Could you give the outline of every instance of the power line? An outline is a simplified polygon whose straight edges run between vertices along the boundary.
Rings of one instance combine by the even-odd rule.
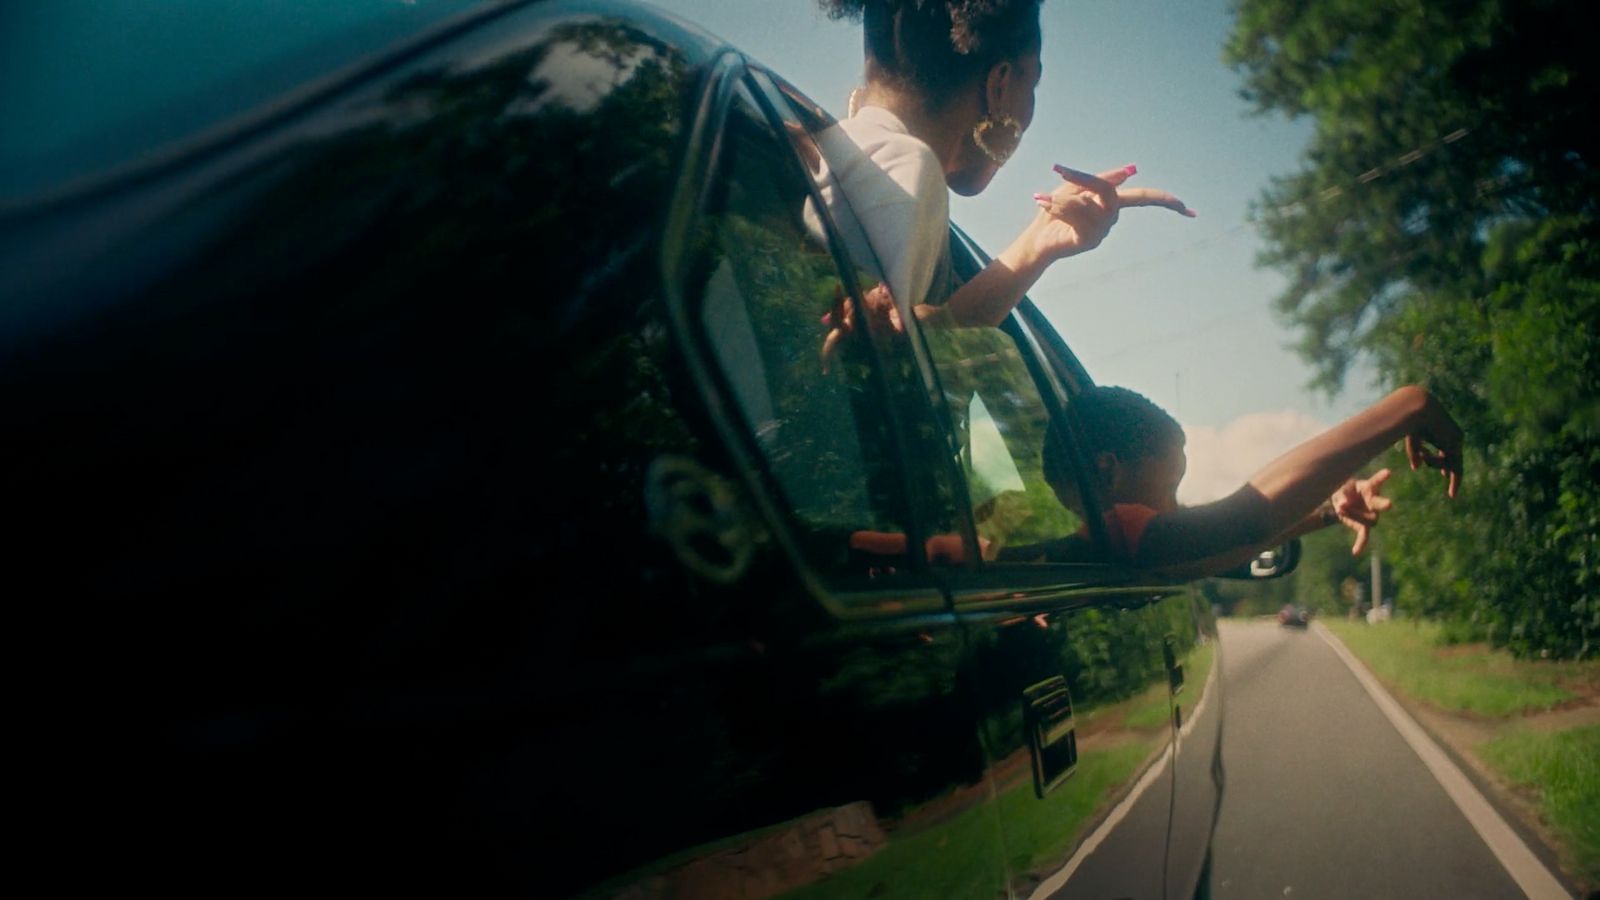
[[[1368,169],[1346,182],[1325,187],[1314,195],[1314,202],[1327,202],[1344,195],[1347,191],[1370,184],[1402,168],[1412,165],[1444,146],[1455,143],[1469,135],[1473,129],[1461,127]],[[1090,285],[1102,285],[1136,271],[1145,271],[1218,242],[1230,239],[1252,228],[1255,222],[1247,221],[1230,228],[1210,234],[1168,250],[1101,273],[1062,285],[1063,290]],[[1313,200],[1307,199],[1269,208],[1267,212],[1288,215],[1307,207]],[[1485,185],[1479,185],[1480,194],[1485,193]]]

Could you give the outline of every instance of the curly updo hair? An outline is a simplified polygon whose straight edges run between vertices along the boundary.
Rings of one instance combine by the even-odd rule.
[[[1002,61],[1014,59],[1041,46],[1039,11],[1042,0],[817,0],[830,18],[862,21],[869,76],[922,97],[935,110]]]

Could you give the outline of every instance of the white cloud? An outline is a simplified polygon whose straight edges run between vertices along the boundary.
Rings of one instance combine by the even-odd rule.
[[[1219,428],[1207,426],[1185,427],[1187,461],[1187,471],[1178,491],[1180,503],[1197,504],[1219,499],[1237,489],[1266,464],[1289,449],[1328,427],[1301,411],[1286,411],[1248,413]]]

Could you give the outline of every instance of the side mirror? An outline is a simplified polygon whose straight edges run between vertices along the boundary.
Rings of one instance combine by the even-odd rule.
[[[1269,579],[1283,577],[1293,572],[1297,567],[1301,558],[1302,547],[1300,539],[1296,538],[1281,546],[1264,551],[1248,563],[1232,570],[1220,573],[1215,577],[1232,579],[1251,580]]]

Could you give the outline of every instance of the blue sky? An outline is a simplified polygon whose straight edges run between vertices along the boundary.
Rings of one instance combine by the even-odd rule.
[[[1043,68],[1036,116],[1018,152],[984,193],[975,198],[952,197],[952,217],[991,252],[1005,246],[1032,216],[1031,194],[1057,184],[1053,162],[1096,172],[1134,162],[1140,171],[1130,184],[1170,189],[1200,214],[1193,220],[1159,209],[1128,210],[1100,249],[1056,264],[1030,292],[1099,382],[1134,387],[1174,413],[1190,432],[1189,500],[1203,499],[1300,439],[1377,399],[1365,369],[1358,369],[1332,404],[1304,389],[1311,372],[1288,346],[1295,338],[1271,309],[1284,279],[1253,264],[1261,243],[1246,214],[1272,175],[1293,172],[1311,132],[1310,123],[1251,117],[1239,95],[1240,77],[1221,62],[1221,48],[1232,24],[1226,0],[1045,0]],[[708,29],[779,72],[830,111],[840,114],[862,71],[860,25],[828,20],[810,0],[653,0],[660,6]]]

